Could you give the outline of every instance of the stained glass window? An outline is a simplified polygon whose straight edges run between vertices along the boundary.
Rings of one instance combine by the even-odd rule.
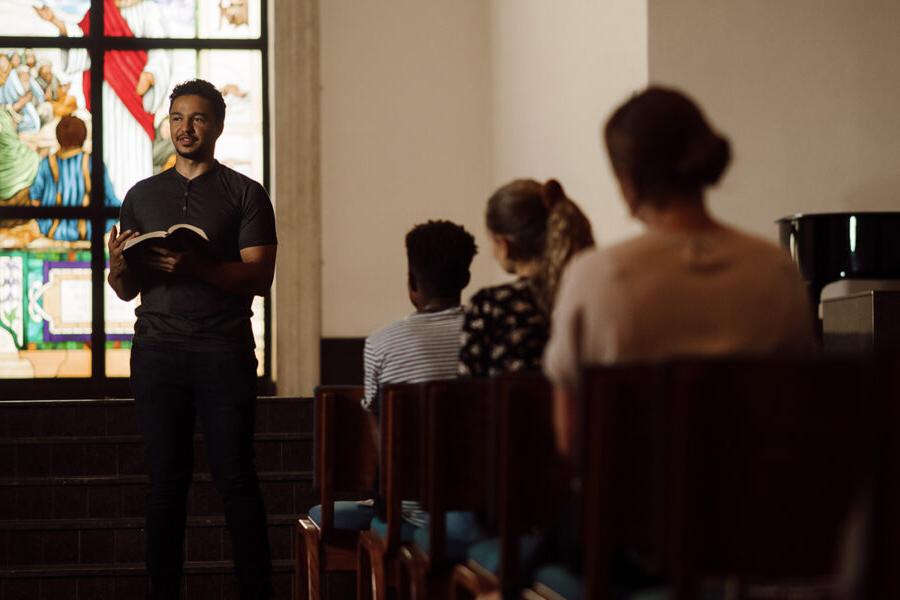
[[[105,22],[105,35],[126,37],[246,39],[259,38],[262,30],[261,0],[100,0],[106,9],[115,14]],[[88,25],[91,0],[0,0],[0,36],[34,36],[38,37],[83,36],[90,33]],[[130,32],[124,34],[118,19],[119,14],[129,25]],[[66,29],[63,33],[60,24]]]
[[[0,0],[0,301],[0,380],[70,379],[102,382],[128,376],[135,309],[141,298],[123,303],[105,283],[108,268],[106,240],[127,190],[136,182],[173,166],[176,155],[168,131],[168,97],[176,83],[195,78],[208,79],[224,94],[227,110],[225,129],[217,144],[216,159],[267,186],[268,171],[266,163],[267,47],[263,0]],[[268,373],[266,302],[257,296],[253,303],[253,326],[260,377]],[[30,47],[35,37],[44,39],[38,47]],[[91,67],[102,64],[102,77]]]
[[[0,378],[91,377],[91,356],[90,345],[92,326],[91,255],[90,242],[81,240],[69,241],[47,237],[50,230],[77,231],[86,227],[85,221],[61,219],[0,220]]]

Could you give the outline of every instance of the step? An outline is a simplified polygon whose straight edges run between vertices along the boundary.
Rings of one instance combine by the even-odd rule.
[[[60,477],[114,475],[138,475],[146,473],[143,441],[140,435],[118,435],[35,436],[0,439],[0,478],[53,476]],[[257,470],[269,472],[311,470],[313,457],[313,435],[307,432],[299,433],[257,433],[254,437]],[[194,471],[200,473],[209,473],[205,444],[199,432],[194,439]]]
[[[143,517],[148,483],[145,475],[114,476],[0,478],[0,514],[6,519],[65,519]],[[262,472],[258,474],[268,514],[301,514],[318,501],[312,488],[312,471],[291,471],[287,472]],[[223,505],[209,473],[195,473],[188,497],[188,514],[194,516],[212,516],[224,514]]]
[[[139,433],[132,399],[98,399],[94,400],[78,400],[0,401],[0,439],[11,439],[20,437],[132,435]],[[257,398],[255,431],[262,433],[288,433],[311,432],[313,428],[313,402],[311,398],[270,397]]]
[[[32,565],[82,564],[108,564],[140,562],[144,555],[144,521],[139,518],[124,519],[80,519],[0,521],[0,564],[11,568]],[[226,528],[224,517],[190,517],[186,525],[185,556],[187,561],[213,561],[230,560],[232,556],[231,540]],[[268,515],[270,545],[274,559],[292,559],[292,542],[296,519],[294,515]]]
[[[0,597],[4,600],[23,599],[38,600],[140,600],[146,596],[147,587],[146,574],[143,564],[132,563],[125,565],[60,565],[53,567],[37,567],[29,569],[0,569]],[[230,560],[209,562],[187,562],[185,568],[183,598],[194,600],[239,600]],[[282,600],[292,599],[291,590],[293,561],[282,560],[273,562],[273,582],[277,599]]]

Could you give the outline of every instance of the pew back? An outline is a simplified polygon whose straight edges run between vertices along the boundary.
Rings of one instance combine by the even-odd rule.
[[[844,524],[856,503],[870,491],[877,457],[877,400],[866,367],[860,360],[751,359],[722,361],[684,361],[667,366],[588,370],[585,375],[586,413],[590,434],[586,440],[586,528],[588,536],[601,536],[603,544],[586,544],[588,598],[608,595],[610,555],[621,544],[648,548],[652,557],[659,557],[675,588],[675,598],[694,598],[702,576],[735,577],[742,581],[768,581],[802,577],[830,577],[834,572]]]
[[[472,379],[437,381],[426,384],[425,403],[425,450],[426,468],[424,476],[425,505],[430,514],[429,527],[429,568],[439,567],[444,562],[446,537],[445,518],[446,511],[469,511],[482,512],[487,510],[490,489],[488,464],[494,451],[495,436],[492,420],[492,381]]]
[[[314,470],[315,484],[318,488],[322,510],[321,527],[325,540],[329,536],[334,524],[333,506],[337,495],[344,494],[359,496],[370,494],[374,488],[378,458],[374,422],[370,414],[362,408],[360,402],[363,396],[363,388],[359,386],[319,386],[315,391],[315,466]]]
[[[401,543],[402,500],[414,501],[422,499],[424,482],[423,477],[425,466],[423,451],[423,406],[426,384],[385,384],[382,389],[381,438],[382,473],[380,484],[381,493],[386,502],[387,551],[393,553]]]
[[[535,528],[541,529],[549,526],[568,497],[571,478],[571,467],[557,454],[552,425],[552,385],[545,377],[534,375],[509,375],[494,380],[494,406],[497,435],[496,467],[492,465],[490,482],[495,484],[492,507],[496,511],[491,520],[495,522],[501,545],[498,578],[504,582],[521,580],[516,574],[520,567],[519,540]]]

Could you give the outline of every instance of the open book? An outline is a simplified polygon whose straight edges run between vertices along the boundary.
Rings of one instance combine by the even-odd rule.
[[[207,254],[211,252],[209,239],[206,233],[200,228],[190,224],[180,223],[172,226],[166,230],[148,232],[134,237],[125,242],[123,251],[126,261],[133,262],[142,254],[152,247],[162,247],[170,250],[182,252],[192,250]]]

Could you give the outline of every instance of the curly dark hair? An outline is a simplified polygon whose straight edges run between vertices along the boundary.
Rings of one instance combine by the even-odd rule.
[[[433,298],[448,298],[457,296],[468,285],[470,277],[469,269],[473,258],[478,252],[474,237],[461,226],[446,220],[436,220],[417,225],[406,235],[406,244],[409,272],[415,279],[416,285],[421,292]]]
[[[180,83],[174,87],[169,97],[170,101],[170,108],[175,99],[181,96],[190,95],[195,95],[200,96],[208,100],[212,106],[215,117],[220,125],[224,124],[226,108],[225,102],[223,97],[219,90],[209,82],[201,79],[194,79]]]

